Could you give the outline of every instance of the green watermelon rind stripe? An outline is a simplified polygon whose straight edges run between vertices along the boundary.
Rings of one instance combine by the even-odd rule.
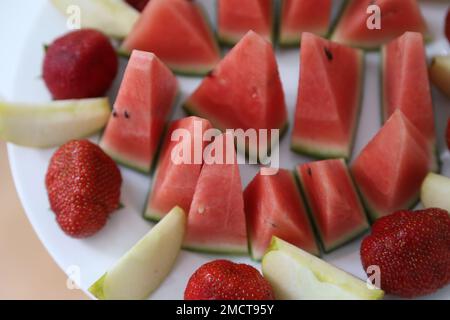
[[[351,134],[351,139],[348,145],[345,145],[345,152],[343,147],[341,148],[335,145],[327,145],[323,143],[306,142],[302,142],[303,139],[298,139],[292,138],[291,146],[291,150],[296,153],[312,157],[318,159],[325,160],[330,158],[335,159],[344,158],[347,162],[351,158],[355,144],[356,138],[356,134],[358,131],[362,110],[363,92],[365,77],[365,55],[363,50],[359,50],[360,69],[359,86],[358,91],[359,95],[356,102],[357,112],[354,122],[354,127]]]
[[[366,212],[365,207],[361,200],[360,195],[356,186],[353,180],[346,163],[344,159],[340,159],[346,169],[346,172],[356,196],[360,204],[361,212],[363,215],[365,222],[357,228],[351,232],[337,239],[332,243],[327,246],[323,240],[323,236],[317,222],[316,216],[312,207],[307,189],[300,174],[296,170],[297,177],[301,187],[302,193],[305,199],[305,203],[316,228],[319,242],[322,250],[327,254],[332,252],[354,240],[364,234],[368,231],[370,227]]]
[[[150,173],[150,167],[145,167],[136,163],[136,162],[130,160],[120,155],[119,154],[119,153],[114,151],[103,143],[99,143],[104,152],[108,154],[114,161],[120,165],[138,172],[147,175],[151,174]]]

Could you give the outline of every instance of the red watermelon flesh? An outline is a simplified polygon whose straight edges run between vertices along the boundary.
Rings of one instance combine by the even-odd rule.
[[[420,33],[408,32],[402,36],[384,46],[382,51],[383,61],[383,113],[384,119],[388,119],[398,108],[415,125],[424,136],[430,144],[430,148],[434,154],[436,143],[435,125],[433,107],[423,38]]]
[[[244,1],[240,0],[218,0],[218,35],[221,42],[225,44],[232,45],[236,44],[248,31],[252,30],[262,36],[268,41],[273,41],[274,13],[274,5],[273,0],[248,0]]]
[[[287,125],[287,113],[284,94],[273,49],[270,43],[254,32],[250,31],[229,53],[216,67],[210,75],[206,77],[197,89],[185,103],[184,107],[188,112],[210,120],[213,126],[221,130],[230,129],[275,129],[284,130]],[[248,151],[254,155],[257,146],[250,146]]]
[[[189,212],[190,207],[194,193],[203,163],[203,159],[193,159],[195,153],[200,151],[203,156],[203,151],[206,144],[203,140],[203,133],[212,127],[209,121],[195,117],[187,117],[173,122],[169,129],[163,146],[154,177],[153,184],[149,197],[145,214],[145,218],[155,221],[157,221],[164,217],[173,207],[178,206],[182,208],[185,212]],[[191,162],[183,163],[177,163],[173,161],[172,152],[183,157],[183,150],[190,150],[191,154]],[[184,130],[183,137],[172,142],[172,134],[177,129]]]
[[[338,42],[367,49],[375,49],[401,35],[407,31],[419,32],[423,34],[427,34],[427,27],[423,17],[417,0],[349,0],[347,5],[333,33],[331,39]],[[368,29],[367,22],[371,15],[366,12],[370,5],[377,5],[381,11],[381,29]]]
[[[398,210],[407,209],[413,206],[417,202],[421,185],[425,177],[429,171],[430,155],[427,142],[423,136],[401,111],[397,109],[376,135],[361,152],[352,165],[351,171],[367,208],[373,221],[380,217],[388,215]]]
[[[248,232],[252,258],[256,260],[261,260],[268,247],[273,235],[281,238],[315,255],[319,255],[319,251],[311,224],[308,217],[301,195],[300,191],[297,186],[294,175],[289,171],[281,168],[276,175],[262,175],[261,172],[257,175],[247,187],[244,192],[244,196],[245,210],[247,217]]]
[[[191,250],[218,253],[229,253],[244,254],[248,253],[247,236],[242,187],[239,169],[234,148],[234,138],[232,134],[226,133],[220,135],[208,146],[209,150],[219,150],[223,145],[228,148],[222,157],[232,159],[234,163],[211,163],[206,159],[201,171],[189,212],[187,229],[185,238],[184,247]]]
[[[282,0],[279,36],[279,43],[286,46],[297,45],[300,43],[302,32],[310,32],[322,36],[326,36],[330,24],[332,7],[332,0],[317,0],[313,1],[309,0]]]
[[[350,158],[359,115],[362,92],[364,61],[363,53],[359,50],[328,41],[312,34],[304,32],[302,38],[301,63],[299,89],[295,121],[292,137],[292,149],[297,152],[319,158]]]
[[[322,245],[325,251],[329,252],[338,247],[353,239],[368,229],[369,225],[362,205],[344,159],[336,159],[334,160],[326,160],[304,164],[297,167],[297,173],[299,177],[313,218],[321,239]]]
[[[151,53],[134,50],[128,63],[118,95],[114,105],[114,109],[106,128],[100,144],[107,153],[118,162],[143,172],[149,173],[163,133],[177,95],[178,87],[177,80],[171,72],[156,56]]]
[[[213,33],[207,21],[203,11],[196,2],[183,0],[152,0],[145,8],[134,28],[124,42],[122,46],[122,51],[129,52],[136,49],[152,52],[154,53],[175,72],[185,74],[205,74],[213,68],[220,60],[220,51],[214,38]]]

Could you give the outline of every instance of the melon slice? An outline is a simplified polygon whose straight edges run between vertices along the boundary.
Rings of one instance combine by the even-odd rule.
[[[212,161],[214,156],[207,156],[200,174],[189,213],[187,232],[184,243],[184,248],[196,251],[219,253],[248,254],[246,223],[245,218],[242,187],[239,169],[236,158],[233,135],[229,133],[218,135],[205,151],[205,153],[211,155],[217,154],[217,161]],[[221,156],[217,153],[224,147],[226,147]]]
[[[384,292],[349,274],[338,268],[274,236],[270,249],[263,259],[262,266],[262,270],[265,278],[269,281],[273,288],[277,300],[376,300],[384,298]]]
[[[110,105],[107,98],[97,98],[93,99],[71,100],[63,100],[39,104],[34,104],[12,103],[0,101],[0,139],[19,145],[28,147],[43,148],[54,147],[59,146],[71,140],[87,137],[101,130],[107,123],[110,113]]]
[[[446,210],[450,212],[450,178],[440,175],[433,173],[429,173],[425,179],[422,185],[421,190],[421,201],[425,208],[440,208]]]
[[[114,109],[100,144],[103,149],[118,162],[145,173],[149,173],[165,127],[171,113],[172,107],[176,100],[178,89],[177,80],[171,72],[154,54],[141,51],[134,51],[128,63],[116,101],[114,105]]]
[[[427,142],[423,136],[401,111],[397,110],[362,151],[352,165],[351,171],[370,216],[373,221],[380,217],[388,215],[399,210],[411,208],[417,203],[421,185],[429,170],[431,157]]]
[[[383,77],[383,116],[384,120],[388,119],[396,109],[400,109],[409,120],[424,136],[428,142],[431,154],[436,158],[436,143],[435,124],[432,100],[427,67],[425,50],[421,33],[408,32],[383,47],[382,51],[383,67],[382,65]],[[438,162],[435,158],[434,170],[438,170]]]
[[[288,170],[280,169],[276,175],[263,175],[261,171],[245,189],[244,194],[245,211],[247,216],[248,234],[252,258],[256,260],[261,260],[268,247],[273,236],[281,237],[311,253],[316,255],[320,254],[315,238],[312,226],[309,220],[300,191],[297,186],[293,173]]]
[[[287,114],[285,100],[276,60],[271,44],[251,30],[229,53],[219,64],[209,76],[205,78],[198,88],[183,105],[187,112],[210,120],[213,126],[223,131],[227,129],[256,129],[277,129],[283,132],[287,125]],[[258,145],[253,144],[247,146],[247,151],[253,155],[258,153]],[[261,144],[259,152],[263,152],[267,146]]]
[[[317,0],[313,1],[309,0],[282,0],[279,33],[279,43],[283,46],[298,46],[300,43],[302,32],[310,32],[320,36],[326,36],[330,25],[332,8],[332,0]]]
[[[130,300],[145,299],[158,288],[170,272],[179,254],[185,231],[186,223],[186,214],[181,208],[175,207],[167,215],[164,219],[153,228],[137,243],[107,272],[88,289],[96,297],[101,300]]]
[[[79,8],[80,18],[81,28],[91,28],[96,29],[110,36],[121,39],[126,37],[128,35],[139,18],[140,13],[132,7],[122,0],[51,0],[54,6],[64,15],[69,18],[78,11],[73,11]]]
[[[348,45],[359,47],[366,49],[377,49],[382,45],[400,36],[407,31],[420,32],[418,33],[427,34],[427,27],[420,10],[418,0],[349,0],[332,35],[331,40],[339,42]],[[367,13],[368,9],[372,5],[376,5],[380,8],[381,16],[381,24],[379,29],[368,28],[368,22],[372,22],[370,18],[373,13]]]
[[[156,55],[176,73],[191,75],[203,75],[210,71],[220,60],[220,52],[204,13],[201,7],[193,1],[179,0],[151,0],[143,11],[141,17],[132,31],[122,44],[121,51],[130,52],[135,49],[152,52]]]
[[[304,32],[302,37],[301,66],[297,105],[295,116],[295,124],[292,135],[292,149],[299,153],[319,158],[343,158],[348,159],[351,155],[353,144],[358,122],[362,92],[364,63],[364,56],[361,51],[328,41],[312,34]]]
[[[218,0],[218,18],[218,36],[221,43],[228,45],[235,45],[248,31],[252,30],[271,42],[273,41],[274,19],[274,10],[275,6],[273,0],[248,0],[244,1],[240,0]]]
[[[145,214],[145,218],[156,221],[160,220],[172,207],[177,206],[181,207],[185,212],[189,212],[190,207],[199,175],[203,164],[203,151],[207,143],[203,141],[203,136],[204,132],[212,127],[209,121],[195,117],[189,117],[173,122],[169,130],[159,158],[157,168],[154,176],[152,188],[150,192]],[[173,155],[184,157],[183,149],[191,151],[191,156],[186,158],[186,163],[180,163],[174,162]],[[172,134],[179,132],[182,131],[182,137],[174,136],[172,140]],[[195,159],[195,153],[198,153],[199,158]]]
[[[438,56],[433,59],[429,71],[431,80],[435,86],[436,86],[445,94],[450,98],[450,55],[446,56]]]
[[[297,167],[297,172],[309,207],[314,221],[319,233],[322,245],[325,251],[329,252],[344,244],[360,235],[368,229],[369,224],[346,164],[343,159],[335,159],[315,162],[304,164]]]

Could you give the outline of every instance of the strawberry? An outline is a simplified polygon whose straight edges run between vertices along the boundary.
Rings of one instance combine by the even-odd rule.
[[[445,33],[448,40],[450,43],[450,7],[447,12],[446,20],[445,25]]]
[[[71,32],[55,40],[47,49],[43,66],[43,77],[46,84],[54,99],[78,99],[104,96],[111,85],[118,71],[118,58],[114,49],[106,36],[98,31],[89,29],[84,29]]]
[[[132,6],[137,10],[139,11],[143,11],[145,7],[149,1],[150,0],[126,0],[126,2]]]
[[[450,282],[450,217],[447,211],[439,209],[428,209],[420,211],[400,211],[377,220],[373,226],[372,233],[363,240],[360,252],[364,270],[368,270],[369,266],[379,266],[381,274],[381,288],[387,293],[407,298],[420,296],[432,293]]]
[[[446,140],[448,148],[450,149],[450,118],[449,118],[447,126],[446,135]]]
[[[251,266],[244,264],[238,264],[225,260],[217,260],[205,264],[198,269],[191,277],[186,287],[184,296],[185,300],[274,300],[274,294],[270,285],[256,269]]]
[[[99,231],[106,223],[109,214],[118,208],[120,204],[120,189],[122,181],[121,174],[115,162],[96,145],[86,140],[78,140],[69,142],[59,148],[52,157],[46,175],[46,186],[51,207],[56,216],[57,221],[63,231],[70,236],[77,238],[89,237]]]

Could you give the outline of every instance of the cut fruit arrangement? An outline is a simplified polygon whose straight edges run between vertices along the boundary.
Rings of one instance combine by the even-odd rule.
[[[347,1],[328,41],[325,37],[331,29],[332,1],[282,0],[279,19],[274,0],[218,0],[217,31],[220,43],[233,46],[222,59],[216,36],[201,5],[193,1],[179,0],[122,1],[118,0],[51,0],[65,14],[68,5],[77,4],[83,12],[82,29],[68,33],[48,46],[43,64],[43,79],[55,101],[40,104],[0,103],[0,138],[19,145],[38,148],[59,147],[50,160],[45,181],[50,206],[62,231],[73,238],[88,238],[100,232],[121,206],[122,173],[116,162],[153,176],[142,217],[157,224],[88,289],[98,299],[146,299],[160,287],[177,263],[180,249],[218,254],[250,255],[255,262],[261,261],[262,274],[252,266],[219,259],[202,265],[186,282],[185,300],[382,299],[385,293],[410,298],[432,293],[450,283],[450,179],[436,173],[439,169],[435,120],[424,45],[427,28],[416,0]],[[290,170],[263,167],[244,189],[238,158],[255,156],[261,164],[277,150],[278,137],[288,128],[288,110],[274,47],[277,32],[279,46],[301,46],[301,67],[290,149],[321,161],[302,162]],[[364,88],[365,55],[361,49],[381,49],[381,113],[384,125],[358,154],[352,156]],[[381,270],[381,280],[370,284],[320,259],[321,254],[330,252],[365,234],[371,227],[371,233],[365,237],[360,248],[362,266],[370,281],[374,264]],[[173,73],[205,76],[193,92],[189,92],[182,104],[189,117],[170,121],[179,92],[185,93]],[[434,57],[429,70],[431,80],[443,93],[450,94],[450,66],[448,57]],[[118,53],[129,58],[113,108],[105,96],[118,73]],[[382,30],[366,28],[367,10],[376,5],[381,11]],[[240,141],[233,131],[266,131],[266,137]],[[103,130],[99,145],[82,139]],[[420,200],[427,210],[409,211]],[[123,40],[116,48],[106,35]],[[404,271],[421,273],[416,277],[406,277]]]

